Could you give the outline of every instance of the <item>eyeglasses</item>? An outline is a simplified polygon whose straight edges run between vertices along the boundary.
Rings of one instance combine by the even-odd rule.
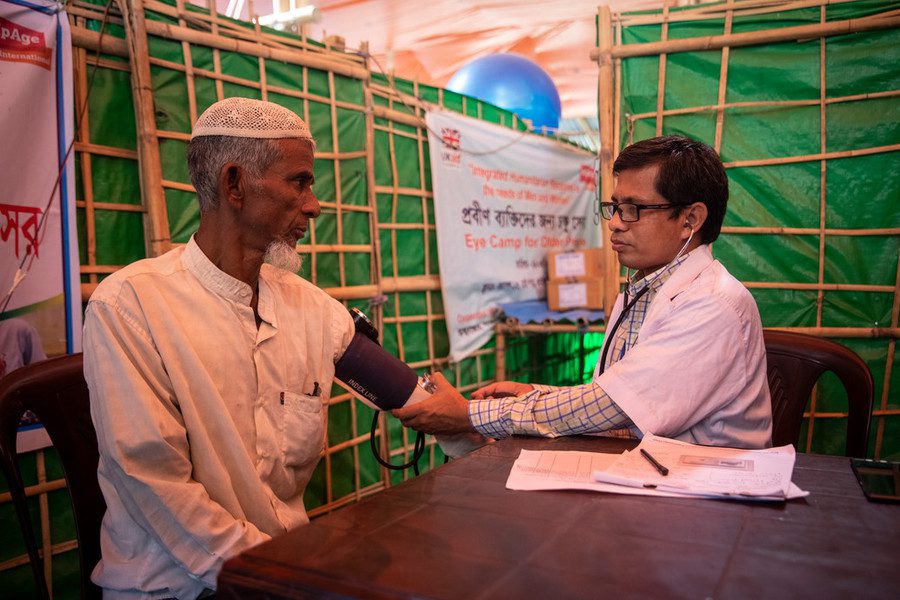
[[[602,202],[600,205],[600,213],[603,218],[607,220],[612,219],[614,213],[618,214],[620,219],[624,222],[637,222],[640,218],[640,211],[645,210],[653,210],[683,206],[678,204],[647,204],[645,205],[626,202],[621,203],[609,202]]]

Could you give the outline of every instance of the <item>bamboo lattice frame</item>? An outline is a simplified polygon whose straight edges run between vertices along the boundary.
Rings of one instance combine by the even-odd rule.
[[[730,0],[671,12],[667,1],[661,12],[652,14],[613,14],[607,6],[601,6],[598,15],[598,46],[591,55],[599,64],[599,103],[601,146],[601,196],[608,201],[612,192],[612,166],[622,140],[633,141],[635,123],[645,120],[654,121],[656,135],[662,134],[666,117],[678,115],[715,114],[714,148],[721,150],[725,118],[730,109],[745,108],[774,109],[801,106],[820,107],[819,153],[725,162],[726,169],[818,162],[820,166],[819,226],[814,228],[734,226],[722,228],[722,234],[780,235],[785,236],[812,235],[818,238],[817,251],[818,273],[816,283],[764,281],[744,281],[749,289],[803,290],[816,292],[814,327],[774,327],[827,337],[884,339],[887,347],[881,396],[875,399],[873,414],[875,424],[874,455],[880,457],[884,441],[886,419],[900,416],[900,409],[889,406],[896,340],[900,335],[897,316],[900,311],[900,256],[894,285],[825,283],[824,270],[828,240],[837,236],[899,236],[900,228],[884,227],[849,229],[827,227],[825,221],[827,199],[825,180],[828,161],[861,156],[897,152],[900,144],[879,145],[840,151],[828,151],[826,108],[835,104],[899,97],[900,90],[882,90],[877,92],[833,97],[826,96],[826,41],[829,36],[848,33],[900,28],[900,14],[892,10],[862,18],[826,21],[826,6],[848,3],[853,0]],[[819,46],[819,98],[804,100],[762,100],[750,102],[727,102],[730,52],[732,48],[818,38]],[[716,104],[667,109],[664,102],[666,87],[666,59],[668,54],[721,49],[718,96]],[[891,294],[893,298],[889,325],[869,327],[825,327],[822,323],[824,293],[830,291],[855,291]],[[622,62],[637,57],[659,57],[656,110],[637,114],[622,114]],[[821,20],[818,24],[776,28],[740,33],[731,32],[735,20],[744,17],[818,7]],[[722,21],[722,34],[712,36],[666,39],[670,23]],[[623,31],[630,26],[660,25],[661,41],[623,45]],[[810,451],[817,419],[846,418],[846,413],[817,411],[818,394],[814,393],[807,416],[806,451]],[[611,297],[623,281],[613,257],[608,256],[607,298]],[[620,123],[626,126],[626,136],[621,136]]]
[[[462,364],[450,365],[445,354],[438,355],[435,351],[435,332],[444,328],[444,314],[433,309],[440,296],[440,282],[436,261],[436,229],[433,219],[433,196],[426,178],[427,152],[427,132],[424,125],[424,105],[420,98],[423,92],[415,81],[407,91],[400,90],[390,78],[382,83],[373,82],[369,88],[374,108],[372,131],[374,148],[384,147],[374,143],[374,136],[380,134],[387,138],[390,184],[375,182],[375,168],[371,170],[373,182],[370,187],[377,203],[389,209],[378,212],[389,216],[376,220],[380,250],[377,254],[383,261],[390,258],[388,267],[380,263],[378,271],[382,274],[381,287],[387,304],[393,307],[390,315],[381,316],[384,331],[391,330],[396,339],[399,358],[417,369],[440,370],[453,366],[453,376],[448,379],[463,393],[484,385],[494,357],[492,348],[477,350],[468,362],[468,368]],[[422,273],[410,275],[401,274],[402,240],[398,239],[403,233],[421,236],[424,258]],[[400,185],[397,145],[404,142],[415,146],[415,157],[418,168],[418,184],[413,187]],[[409,357],[403,330],[418,323],[425,326],[427,357]],[[400,314],[404,297],[424,294],[424,314]],[[408,430],[402,429],[402,446],[390,450],[391,457],[399,456],[402,461],[409,460],[411,446]],[[402,203],[417,204],[421,218],[419,222],[410,222],[399,217]],[[443,90],[437,90],[436,105],[444,107]],[[429,460],[434,461],[435,446],[429,438]],[[481,117],[482,103],[475,103],[476,116]],[[466,98],[462,98],[462,112],[467,113]],[[464,370],[474,373],[475,377],[464,377]],[[513,115],[512,125],[518,125]],[[408,471],[401,476],[407,479]]]

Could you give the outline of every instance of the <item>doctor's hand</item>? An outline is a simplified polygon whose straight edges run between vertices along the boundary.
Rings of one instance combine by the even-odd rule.
[[[522,395],[534,390],[533,386],[529,384],[511,381],[498,381],[490,384],[474,391],[471,395],[472,399],[478,399],[497,398]]]
[[[403,425],[425,433],[447,435],[474,432],[474,428],[469,421],[468,412],[468,402],[444,377],[441,373],[434,373],[431,378],[436,388],[431,397],[418,403],[391,411],[392,415],[399,419]]]

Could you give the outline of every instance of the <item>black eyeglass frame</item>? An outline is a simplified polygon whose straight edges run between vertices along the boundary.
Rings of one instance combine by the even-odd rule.
[[[636,222],[640,220],[640,210],[655,210],[660,209],[685,207],[691,205],[679,204],[648,204],[644,205],[627,202],[618,203],[614,202],[600,202],[600,215],[605,220],[611,220],[614,213],[618,213],[620,219],[624,222]],[[620,207],[627,205],[635,207],[635,219],[631,220],[626,219]],[[609,216],[606,215],[608,210]]]

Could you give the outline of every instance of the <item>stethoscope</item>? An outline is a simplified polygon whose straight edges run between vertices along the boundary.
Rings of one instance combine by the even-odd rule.
[[[634,298],[630,302],[626,299],[628,295],[627,288],[624,292],[624,307],[618,318],[609,332],[607,338],[608,340],[604,347],[601,357],[598,375],[602,374],[605,370],[607,356],[609,349],[614,343],[615,335],[625,317],[638,300],[649,291],[652,281],[635,294]]]
[[[607,334],[606,339],[599,363],[598,376],[604,373],[606,366],[606,362],[609,349],[614,343],[616,333],[621,324],[628,313],[638,301],[643,296],[648,292],[651,286],[662,274],[669,266],[681,257],[690,243],[694,234],[694,229],[688,222],[684,225],[691,227],[691,232],[688,238],[682,247],[673,259],[664,267],[658,270],[656,275],[629,301],[627,286],[623,293],[623,300],[624,306],[619,316],[611,329]]]

